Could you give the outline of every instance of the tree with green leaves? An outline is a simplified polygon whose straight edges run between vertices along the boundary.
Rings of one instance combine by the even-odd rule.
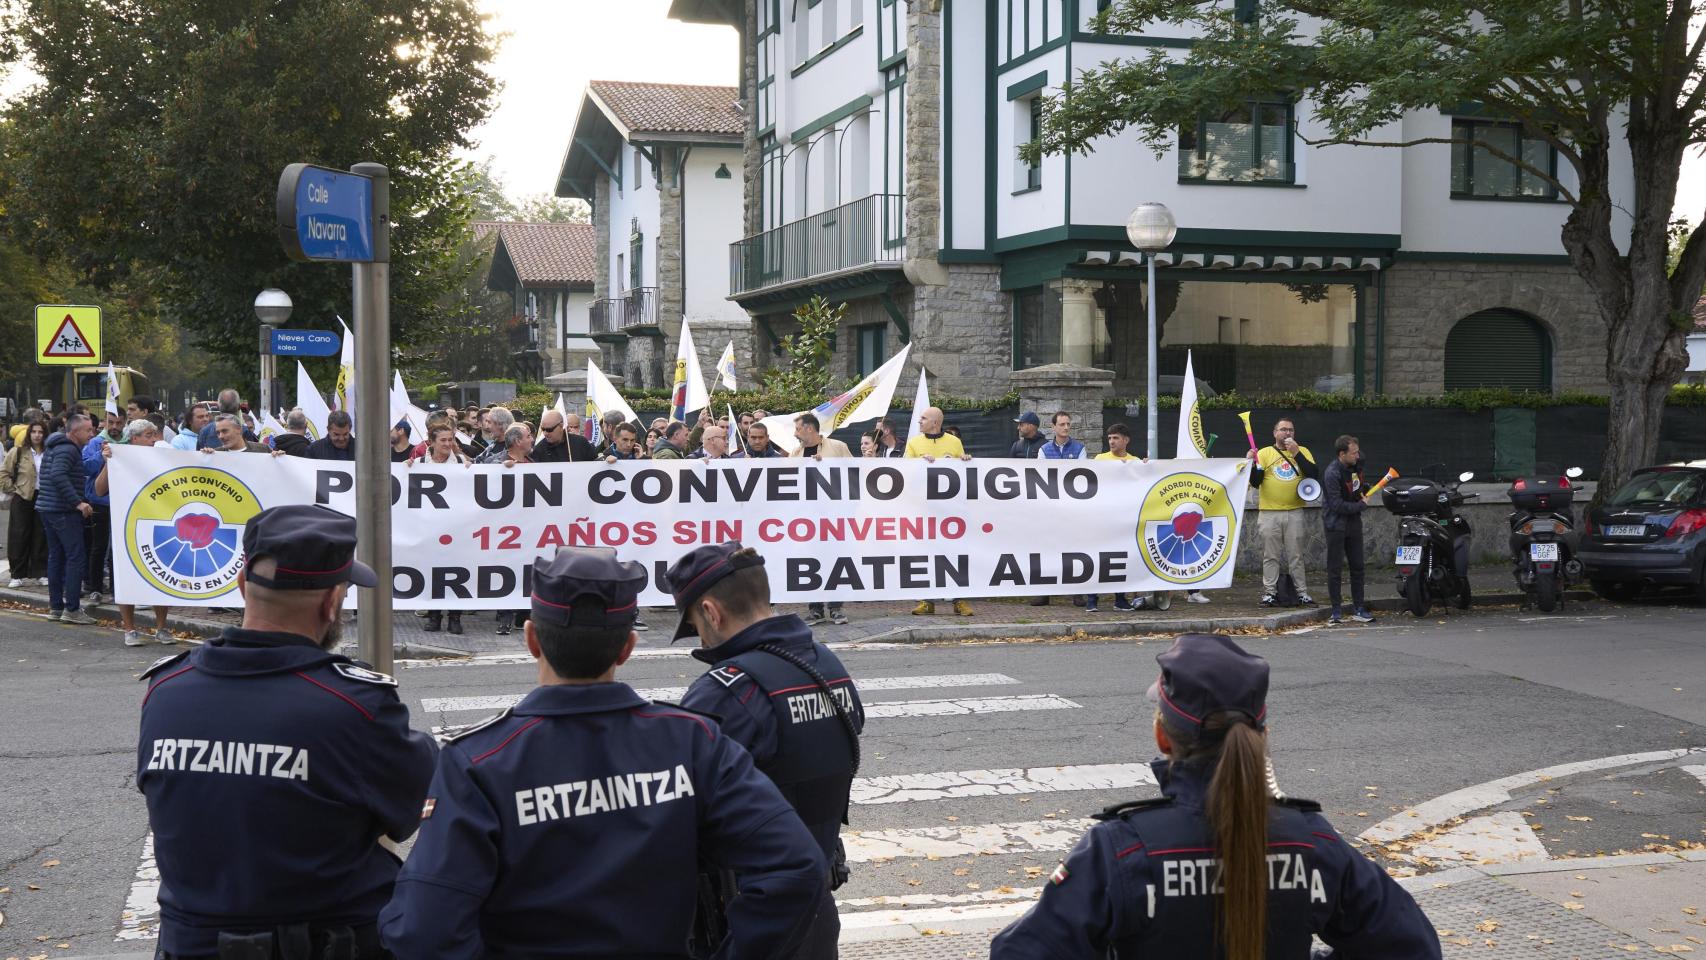
[[[1503,160],[1550,185],[1570,209],[1561,232],[1562,246],[1583,278],[1607,327],[1607,371],[1611,428],[1600,479],[1609,487],[1655,458],[1666,393],[1686,369],[1688,318],[1706,280],[1706,231],[1694,231],[1669,269],[1670,222],[1684,150],[1706,144],[1702,73],[1706,34],[1689,23],[1706,13],[1706,0],[1244,0],[1207,4],[1194,0],[1117,0],[1096,25],[1107,33],[1141,33],[1160,24],[1194,27],[1199,38],[1182,53],[1155,48],[1146,56],[1107,63],[1072,78],[1044,108],[1043,133],[1029,154],[1091,150],[1096,140],[1128,129],[1160,155],[1201,114],[1227,110],[1251,97],[1286,92],[1308,103],[1328,132],[1308,145],[1401,147],[1454,142]],[[1473,103],[1482,115],[1520,124],[1525,136],[1548,143],[1574,176],[1556,177],[1550,166],[1481,139],[1393,138],[1394,124],[1410,111],[1451,109]],[[1633,166],[1633,195],[1615,195],[1612,179],[1625,150]]]
[[[384,163],[392,174],[392,329],[399,346],[435,342],[450,328],[443,300],[464,281],[469,261],[457,254],[475,205],[460,187],[469,165],[453,156],[488,112],[497,85],[488,72],[494,45],[472,0],[9,0],[5,35],[42,79],[7,106],[7,148],[0,164],[0,194],[6,197],[3,227],[33,254],[66,262],[79,282],[107,291],[144,286],[168,322],[190,331],[203,349],[253,368],[255,361],[254,295],[266,286],[284,289],[296,303],[292,325],[319,326],[350,313],[350,274],[343,266],[288,262],[277,233],[275,202],[279,172],[300,160],[342,169],[362,160]]]
[[[801,327],[797,333],[783,337],[780,346],[789,359],[788,366],[770,368],[764,372],[764,384],[771,390],[811,397],[823,397],[828,393],[833,377],[831,366],[835,333],[847,311],[847,303],[832,304],[822,296],[815,296],[796,310],[794,316]]]

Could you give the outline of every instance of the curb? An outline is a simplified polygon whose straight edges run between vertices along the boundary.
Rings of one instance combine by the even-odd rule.
[[[1689,850],[1672,853],[1656,853],[1525,861],[1502,864],[1462,866],[1439,872],[1395,879],[1400,886],[1413,893],[1428,890],[1445,888],[1458,884],[1484,878],[1564,872],[1583,872],[1624,867],[1706,862],[1706,850]]]

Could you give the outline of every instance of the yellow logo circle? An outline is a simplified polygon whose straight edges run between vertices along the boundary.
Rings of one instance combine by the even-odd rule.
[[[233,590],[245,560],[241,542],[245,524],[262,509],[253,492],[240,480],[226,471],[200,467],[171,469],[147,482],[128,510],[124,524],[127,552],[136,570],[156,589],[184,600],[203,600],[221,596]]]
[[[1238,517],[1224,484],[1199,473],[1171,474],[1157,482],[1145,499],[1140,515],[1136,534],[1146,567],[1157,577],[1179,586],[1200,583],[1212,577],[1229,560]]]

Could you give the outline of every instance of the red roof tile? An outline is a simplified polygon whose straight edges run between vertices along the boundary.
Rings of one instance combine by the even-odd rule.
[[[591,285],[594,281],[596,256],[594,227],[590,224],[520,223],[495,223],[501,248],[508,256],[521,283],[530,287],[579,284]]]
[[[740,136],[744,128],[744,117],[738,108],[739,94],[735,87],[605,81],[591,81],[589,89],[631,133],[692,133]]]

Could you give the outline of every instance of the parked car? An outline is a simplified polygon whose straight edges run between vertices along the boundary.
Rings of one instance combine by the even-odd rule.
[[[1642,468],[1585,517],[1579,555],[1592,588],[1602,597],[1614,600],[1629,600],[1648,587],[1681,587],[1689,589],[1700,603],[1706,603],[1706,459]]]

